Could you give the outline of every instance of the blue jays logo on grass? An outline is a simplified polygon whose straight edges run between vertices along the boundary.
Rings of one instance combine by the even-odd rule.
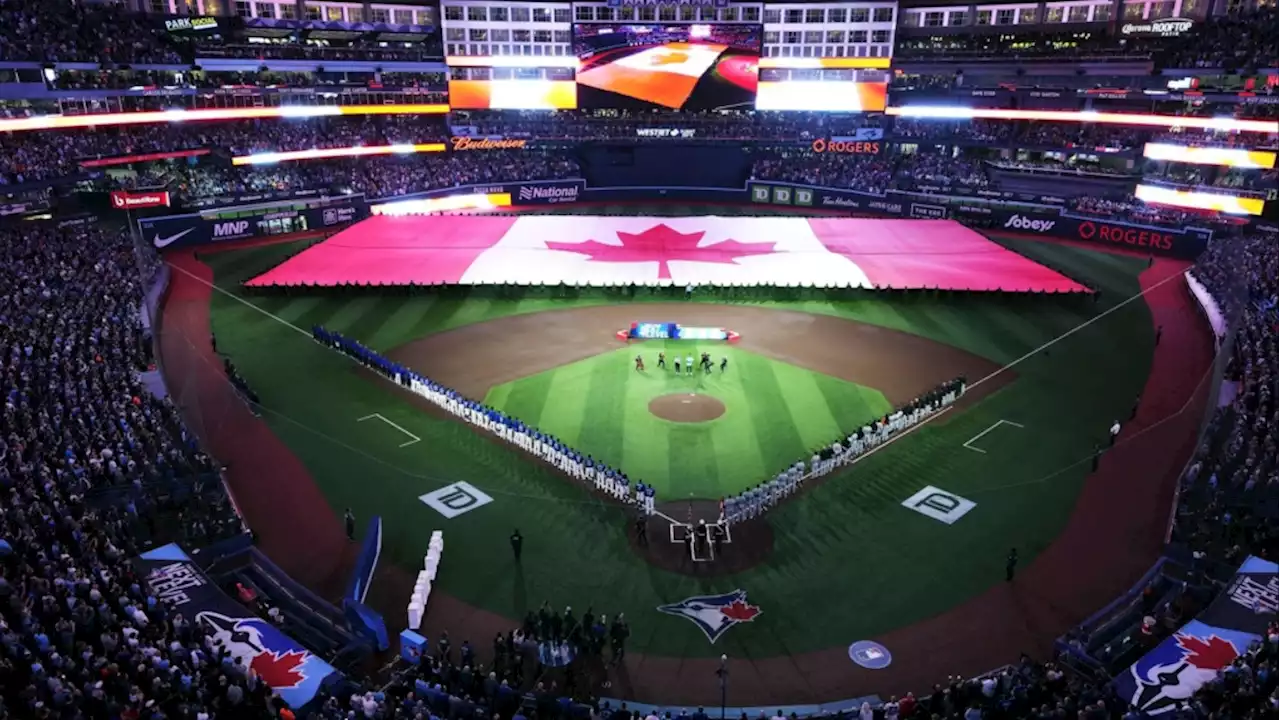
[[[1119,695],[1147,714],[1154,715],[1175,711],[1183,701],[1189,701],[1198,689],[1216,677],[1219,671],[1231,664],[1259,636],[1207,625],[1198,621],[1192,621],[1150,651],[1114,680]]]
[[[685,618],[695,624],[713,644],[730,628],[739,623],[751,622],[762,612],[761,607],[748,603],[746,591],[739,589],[731,592],[717,595],[694,596],[677,603],[663,605],[656,608],[661,612]]]
[[[232,659],[242,668],[253,671],[291,707],[300,708],[314,697],[324,679],[335,671],[333,667],[303,648],[265,621],[258,618],[245,618],[233,617],[210,611],[196,614],[196,622],[210,629],[215,645],[226,649]]]

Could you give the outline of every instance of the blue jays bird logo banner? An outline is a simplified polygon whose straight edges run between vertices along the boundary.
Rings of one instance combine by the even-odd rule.
[[[1117,693],[1140,711],[1153,716],[1175,712],[1204,685],[1214,679],[1265,634],[1268,624],[1277,614],[1278,565],[1252,556],[1240,568],[1231,584],[1197,619],[1188,623],[1145,655],[1113,680]]]
[[[145,553],[134,560],[134,565],[145,577],[148,588],[162,601],[211,632],[215,646],[225,649],[240,667],[251,670],[292,708],[301,708],[313,699],[325,680],[336,672],[334,668],[281,632],[268,622],[255,616],[217,587],[177,544],[169,544]]]

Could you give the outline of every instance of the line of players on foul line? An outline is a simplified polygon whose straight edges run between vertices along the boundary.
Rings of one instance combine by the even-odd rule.
[[[313,328],[313,337],[319,342],[342,352],[385,375],[441,408],[536,456],[576,479],[594,484],[597,489],[650,515],[655,513],[656,490],[641,482],[632,483],[627,475],[568,446],[557,439],[481,403],[474,401],[403,366],[392,362],[359,342],[317,326]],[[807,464],[802,459],[766,482],[721,500],[721,522],[732,523],[757,517],[799,490],[806,481],[824,476],[888,441],[893,435],[920,423],[956,401],[964,393],[965,379],[961,377],[943,384],[896,411],[877,420],[814,454]],[[703,354],[704,372],[711,372],[709,355]]]

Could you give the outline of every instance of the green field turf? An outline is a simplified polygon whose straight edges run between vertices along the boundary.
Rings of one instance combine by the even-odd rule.
[[[701,346],[692,341],[638,341],[620,349],[494,387],[484,402],[561,439],[569,445],[627,473],[631,479],[654,486],[660,500],[691,498],[716,499],[750,487],[892,409],[881,392],[715,342]],[[651,399],[672,393],[695,393],[714,397],[725,403],[725,414],[714,420],[698,423],[677,423],[655,417],[647,408]],[[670,363],[677,357],[698,357],[706,350],[716,359],[729,358],[728,370],[677,375]],[[661,349],[670,358],[668,370],[657,369],[655,357]],[[644,373],[634,370],[634,357],[639,353],[648,360]]]
[[[361,519],[381,514],[386,524],[382,561],[417,566],[433,529],[444,529],[449,547],[437,584],[440,590],[513,619],[544,602],[628,614],[634,650],[671,655],[762,657],[852,642],[935,615],[1003,581],[1004,555],[1015,545],[1027,564],[1060,533],[1088,470],[1087,457],[1113,419],[1126,416],[1149,371],[1154,336],[1150,314],[1144,302],[1130,303],[1017,365],[1018,380],[975,405],[896,442],[771,514],[776,546],[768,563],[730,577],[701,580],[660,571],[640,561],[626,546],[624,513],[513,451],[451,421],[424,413],[391,385],[356,372],[351,361],[321,347],[283,322],[305,329],[319,323],[384,351],[441,330],[508,315],[607,302],[603,300],[497,300],[387,294],[324,296],[298,293],[245,296],[261,310],[216,293],[212,319],[219,350],[229,356],[265,403],[264,418],[301,459],[338,513],[350,506]],[[859,300],[755,304],[842,317],[927,336],[1006,365],[1136,294],[1143,260],[1042,243],[1016,243],[1016,249],[1104,289],[1102,302],[1066,297],[1010,298],[998,295],[872,296]],[[733,628],[713,647],[690,622],[654,611],[662,603],[741,587],[764,612],[754,622]],[[209,255],[218,285],[231,289],[299,249],[283,244]],[[927,484],[973,499],[978,507],[954,525],[945,525],[901,507],[901,502]],[[466,480],[493,496],[494,503],[447,521],[415,498],[455,480]],[[506,537],[516,526],[526,537],[522,572],[514,572]],[[986,454],[963,449],[963,443],[1001,419],[1019,422],[1024,429],[1003,426],[978,441]],[[380,422],[357,422],[375,411],[423,440],[406,448],[399,432]],[[182,381],[171,390],[182,403]]]

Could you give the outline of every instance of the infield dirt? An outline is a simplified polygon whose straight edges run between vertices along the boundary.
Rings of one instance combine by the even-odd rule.
[[[438,333],[402,345],[386,353],[391,359],[476,399],[483,399],[491,387],[621,348],[616,332],[646,318],[692,326],[719,327],[741,333],[738,348],[880,391],[896,407],[961,374],[971,381],[988,376],[999,368],[991,361],[963,350],[916,335],[836,317],[751,306],[647,303],[567,309],[504,317]],[[1011,382],[1017,375],[1007,370],[964,397],[969,404]]]

